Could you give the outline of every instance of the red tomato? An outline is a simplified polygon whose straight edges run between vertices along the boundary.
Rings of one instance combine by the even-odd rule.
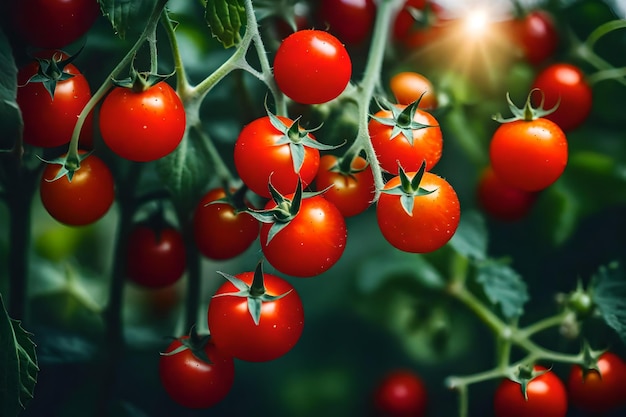
[[[559,36],[552,17],[549,13],[543,10],[536,10],[527,14],[521,19],[514,21],[515,31],[514,35],[522,50],[527,61],[536,65],[553,56],[559,44]]]
[[[128,88],[116,87],[109,93],[102,104],[100,111],[100,130],[104,141],[113,152],[122,157],[133,161],[144,162],[151,161],[162,158],[172,152],[182,140],[186,125],[186,119],[184,107],[177,93],[166,82],[160,82],[142,92],[135,92]]]
[[[344,218],[339,210],[330,202],[322,196],[314,196],[307,198],[303,198],[298,214],[292,219],[286,227],[279,232],[268,242],[268,235],[272,224],[264,223],[261,228],[260,239],[262,250],[268,262],[279,271],[290,276],[301,277],[310,277],[318,275],[326,271],[336,263],[342,255],[345,248],[347,237],[347,230]],[[276,207],[276,203],[270,200],[265,208],[270,209]],[[292,195],[285,196],[291,200]]]
[[[209,191],[202,199],[197,206],[193,216],[193,222],[194,240],[200,252],[208,258],[219,260],[230,259],[244,252],[258,237],[260,227],[258,221],[245,212],[236,213],[234,207],[226,202],[209,204],[226,196],[223,188],[217,188]]]
[[[396,370],[386,375],[379,383],[374,392],[374,404],[377,412],[377,416],[384,417],[421,417],[425,416],[427,405],[427,391],[420,377],[414,373],[408,370]]]
[[[274,63],[274,75],[278,86],[283,93],[296,102],[304,104],[318,104],[328,102],[341,94],[348,84],[351,78],[352,64],[348,53],[345,48],[337,38],[326,32],[318,30],[300,30],[283,40],[276,53]]]
[[[328,27],[330,32],[342,41],[349,44],[357,44],[362,42],[370,35],[373,25],[376,13],[376,7],[373,0],[322,0],[319,8],[320,21]]]
[[[208,313],[208,325],[211,331],[213,341],[220,350],[242,360],[254,362],[262,362],[276,359],[284,355],[295,346],[301,335],[304,324],[304,313],[302,303],[298,294],[291,284],[277,276],[265,273],[264,280],[266,294],[271,296],[286,295],[276,300],[262,302],[259,323],[255,324],[249,310],[248,297],[222,294],[235,293],[239,291],[229,280],[220,286],[209,304]],[[245,272],[235,276],[246,284],[251,285],[254,277],[254,272]]]
[[[549,66],[542,70],[535,79],[532,88],[540,89],[545,95],[545,108],[551,108],[559,102],[558,108],[552,113],[544,117],[558,124],[564,131],[570,131],[580,126],[587,118],[591,111],[592,105],[592,89],[586,80],[583,72],[576,66],[566,63],[558,63]],[[536,104],[541,100],[540,94],[535,94],[533,98]]]
[[[48,164],[43,172],[40,184],[40,195],[43,205],[50,215],[58,221],[67,225],[76,226],[86,225],[94,222],[106,214],[113,202],[115,197],[113,176],[106,164],[92,153],[91,155],[81,161],[79,169],[75,171],[71,183],[66,175],[53,181],[56,176],[63,166],[59,164]]]
[[[395,125],[408,128],[411,122],[415,122],[430,126],[412,130],[412,144],[401,131],[392,137],[394,126],[381,123],[374,119],[370,119],[368,126],[371,142],[377,155],[380,166],[391,174],[398,175],[398,162],[405,171],[417,171],[424,160],[426,161],[426,170],[430,171],[437,163],[441,157],[443,146],[443,139],[441,130],[437,121],[430,113],[417,109],[412,120],[403,120],[403,117],[398,118]],[[380,110],[374,116],[380,118],[393,118],[392,112],[388,110]],[[405,105],[395,105],[399,110],[405,109]]]
[[[405,71],[393,75],[390,80],[390,88],[393,94],[396,99],[397,103],[404,105],[409,105],[421,97],[419,108],[424,109],[433,109],[437,107],[437,99],[434,87],[430,81],[424,76],[418,73],[409,71]]]
[[[571,403],[575,406],[589,413],[603,414],[626,404],[626,366],[620,357],[610,352],[606,352],[600,356],[597,362],[599,372],[595,370],[591,370],[583,377],[582,367],[576,365],[572,367],[567,383]]]
[[[320,161],[320,167],[315,181],[317,191],[328,189],[321,195],[334,204],[339,210],[344,217],[350,217],[361,213],[367,209],[372,203],[375,193],[375,187],[373,175],[370,167],[365,159],[358,156],[352,162],[352,169],[356,172],[348,174],[333,170],[337,163],[337,157],[333,155],[323,155]]]
[[[17,102],[20,108],[24,124],[23,139],[25,143],[40,147],[55,147],[63,145],[70,141],[78,117],[91,97],[90,87],[86,79],[74,65],[68,64],[63,68],[63,72],[74,75],[69,79],[57,82],[53,99],[41,82],[26,82],[39,71],[39,64],[36,60],[19,70],[18,81]],[[92,141],[93,123],[92,114],[89,114],[82,128],[80,142]],[[68,55],[59,51],[51,51],[40,54],[39,58],[60,61],[67,59]]]
[[[225,355],[222,351],[217,349],[212,341],[209,341],[203,349],[210,362],[208,363],[193,354],[190,349],[186,349],[172,355],[160,355],[159,372],[161,382],[165,390],[171,398],[181,406],[194,409],[209,408],[223,400],[229,392],[233,384],[235,371],[232,357]],[[175,340],[168,347],[164,353],[172,352],[183,345],[179,340]],[[187,335],[183,339],[188,339]]]
[[[568,405],[565,387],[559,378],[552,372],[541,366],[535,366],[535,371],[545,371],[545,373],[531,380],[527,386],[527,399],[524,398],[520,384],[516,382],[506,379],[502,381],[496,390],[494,397],[494,403],[495,417],[565,417]]]
[[[401,196],[383,192],[379,198],[376,211],[378,225],[385,239],[393,246],[403,251],[415,253],[427,253],[437,250],[447,243],[453,236],[458,226],[460,218],[460,204],[456,193],[450,184],[439,176],[429,172],[425,172],[420,183],[420,187],[433,193],[413,197],[414,205],[411,215],[406,212],[401,203]],[[400,185],[401,181],[398,175],[386,183],[383,190],[388,190]],[[412,180],[416,172],[405,173]]]
[[[234,155],[235,166],[242,181],[255,193],[263,197],[270,198],[268,185],[271,176],[271,184],[280,192],[285,194],[294,192],[298,181],[298,174],[294,169],[293,157],[288,143],[281,143],[287,135],[272,125],[269,117],[265,116],[255,120],[245,126],[240,133],[235,144]],[[312,147],[304,146],[304,158],[299,173],[304,188],[314,179],[319,167],[319,150]],[[285,117],[277,116],[285,125],[290,126],[295,122]],[[313,136],[309,134],[310,138],[314,140]]]
[[[100,13],[99,3],[95,0],[13,0],[12,5],[13,27],[20,36],[26,42],[34,47],[54,49],[63,47],[75,41],[86,33],[95,22]]]
[[[511,186],[500,179],[496,175],[491,167],[486,167],[480,177],[477,189],[477,200],[484,211],[489,215],[497,219],[507,221],[515,221],[521,219],[527,215],[537,198],[537,193],[521,190]]]
[[[394,23],[393,30],[393,35],[394,39],[401,42],[408,48],[420,48],[441,40],[441,37],[447,29],[441,15],[443,14],[443,7],[428,0],[406,0],[403,8],[398,14]],[[409,8],[413,8],[423,12],[427,12],[426,22],[418,23],[409,11]]]
[[[490,146],[490,160],[494,171],[501,180],[513,187],[528,191],[536,191],[544,189],[556,181],[562,174],[566,166],[568,158],[568,145],[565,135],[559,126],[544,117],[529,121],[518,120],[501,124],[494,134]]]
[[[126,269],[127,275],[130,280],[142,286],[152,288],[158,288],[171,285],[180,279],[186,268],[186,262],[185,243],[179,231],[169,226],[157,229],[147,225],[137,225],[131,232],[127,239]]]

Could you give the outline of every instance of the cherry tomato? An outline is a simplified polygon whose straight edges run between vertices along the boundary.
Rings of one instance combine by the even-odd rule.
[[[415,253],[425,253],[432,252],[440,248],[450,240],[457,229],[460,218],[460,204],[456,193],[451,185],[441,177],[429,172],[425,172],[420,183],[420,187],[427,191],[432,191],[431,194],[415,196],[413,209],[410,216],[405,210],[401,203],[401,196],[383,192],[378,199],[376,212],[378,225],[385,239],[393,246],[403,251]],[[399,175],[386,182],[383,190],[388,190],[400,185],[401,181]],[[413,179],[415,172],[405,173],[409,179]]]
[[[420,98],[419,108],[424,109],[435,109],[437,106],[437,97],[432,83],[424,76],[418,73],[409,71],[405,71],[393,75],[390,80],[390,88],[398,103],[404,105],[408,105]]]
[[[521,190],[511,186],[501,180],[496,175],[491,167],[486,167],[480,177],[477,189],[477,199],[481,207],[486,213],[494,218],[505,221],[515,221],[524,218],[529,212],[537,198],[537,193]]]
[[[565,135],[559,126],[553,122],[544,118],[538,118],[530,121],[518,120],[501,124],[495,132],[490,145],[490,156],[491,164],[496,175],[504,182],[515,188],[527,191],[536,191],[544,189],[556,181],[562,174],[566,166],[568,158],[568,145]]]
[[[538,74],[532,86],[541,90],[545,96],[545,108],[551,108],[559,103],[558,109],[545,117],[558,125],[565,131],[570,131],[580,126],[587,118],[591,111],[592,105],[592,89],[586,80],[583,72],[576,66],[566,63],[556,63],[545,68]],[[532,97],[536,104],[542,99],[538,93]]]
[[[74,75],[70,78],[56,83],[53,99],[41,82],[27,82],[30,78],[39,71],[39,62],[34,61],[19,70],[18,81],[17,102],[20,108],[24,124],[23,139],[25,143],[40,147],[55,147],[63,145],[70,141],[78,117],[91,97],[90,87],[86,79],[74,64],[64,65],[63,72]],[[84,123],[81,130],[80,142],[92,141],[93,125],[93,120],[91,112]],[[67,59],[68,55],[59,51],[49,51],[38,55],[39,58],[53,60],[57,62]]]
[[[343,42],[350,44],[358,44],[362,42],[370,35],[375,17],[376,13],[376,7],[373,0],[322,0],[320,6],[319,13],[321,22],[328,26],[330,32]]]
[[[348,174],[343,173],[334,169],[337,163],[337,157],[333,155],[325,155],[321,157],[319,170],[315,181],[317,191],[327,190],[321,195],[334,204],[345,218],[362,213],[371,205],[375,192],[375,187],[373,175],[370,167],[364,158],[358,156],[351,162],[351,168],[356,172]]]
[[[14,28],[21,38],[34,47],[47,49],[61,48],[73,42],[85,34],[95,22],[100,13],[100,9],[97,0],[14,0],[12,14]]]
[[[62,223],[73,226],[79,226],[91,224],[105,215],[113,203],[115,197],[113,176],[105,163],[96,156],[92,154],[81,161],[79,170],[75,170],[71,183],[66,176],[53,180],[63,167],[59,164],[48,164],[43,172],[40,184],[40,196],[44,207],[53,218]]]
[[[421,417],[425,416],[427,405],[427,391],[420,377],[411,371],[407,370],[396,370],[389,373],[380,381],[375,390],[374,395],[374,403],[377,414],[375,415],[382,417]]]
[[[429,0],[406,0],[404,6],[397,16],[393,26],[393,36],[395,40],[401,42],[407,47],[411,49],[420,48],[441,40],[441,36],[448,30],[442,16],[444,10],[442,6]],[[425,13],[425,21],[418,23],[408,10],[412,8]]]
[[[135,92],[129,88],[119,87],[114,88],[107,96],[102,104],[100,111],[100,130],[104,141],[113,152],[122,157],[133,161],[144,162],[160,159],[173,151],[181,141],[185,131],[186,119],[184,107],[177,93],[166,82],[160,82],[142,92]]]
[[[152,288],[159,288],[171,285],[180,279],[186,268],[186,261],[185,244],[179,231],[172,227],[166,226],[156,229],[147,224],[138,224],[131,232],[127,239],[126,269],[127,275],[130,280],[142,286]]]
[[[210,364],[194,355],[190,349],[186,349],[171,355],[161,355],[159,362],[159,374],[162,385],[169,396],[178,404],[185,407],[195,409],[209,408],[223,400],[229,392],[233,384],[235,371],[233,358],[225,354],[215,346],[211,340],[204,346],[204,351],[210,362]],[[182,346],[181,340],[173,340],[164,353],[170,353]],[[181,339],[188,339],[187,335]]]
[[[403,133],[399,132],[392,137],[394,125],[384,124],[372,118],[369,122],[368,127],[372,145],[377,155],[379,164],[387,172],[398,175],[398,162],[405,171],[417,171],[424,160],[426,161],[426,170],[430,171],[441,158],[443,146],[443,139],[441,130],[437,121],[431,114],[417,108],[412,120],[405,120],[403,116],[397,119],[395,126],[408,127],[412,121],[429,127],[412,129],[412,144]],[[385,119],[393,119],[392,112],[388,110],[380,110],[373,116]],[[405,109],[405,105],[395,105],[399,110]]]
[[[216,188],[209,191],[202,199],[197,206],[193,216],[193,224],[194,240],[200,252],[208,258],[219,260],[230,259],[244,252],[258,237],[260,227],[258,221],[245,212],[236,213],[235,208],[227,202],[211,203],[226,197],[224,188]]]
[[[263,197],[269,198],[270,194],[268,186],[270,179],[273,186],[280,192],[285,194],[294,192],[298,181],[298,174],[295,170],[289,143],[283,143],[286,137],[285,133],[273,126],[268,116],[264,116],[251,122],[244,127],[240,133],[235,144],[234,155],[235,166],[241,180],[255,193]],[[300,168],[299,175],[304,188],[314,179],[319,167],[320,151],[312,147],[303,145],[304,149],[303,163]],[[291,126],[295,122],[285,117],[277,116],[286,126]],[[309,134],[310,138],[314,140],[313,136]]]
[[[318,275],[326,271],[336,263],[342,255],[345,248],[347,237],[347,230],[344,218],[339,210],[329,201],[320,195],[302,199],[298,214],[279,232],[268,242],[268,236],[272,224],[264,223],[261,227],[260,238],[261,248],[268,262],[279,271],[290,276],[301,277],[310,277]],[[276,207],[276,203],[270,200],[265,208],[270,209]],[[290,200],[294,195],[286,195]]]
[[[581,367],[577,365],[572,367],[567,383],[571,403],[575,406],[589,413],[604,414],[625,404],[626,402],[626,366],[620,357],[610,352],[606,352],[600,356],[597,362],[598,370],[590,370],[583,378],[583,372]]]
[[[559,43],[559,35],[552,17],[549,13],[543,10],[534,10],[518,20],[514,21],[515,27],[515,35],[527,61],[532,64],[536,65],[541,63],[554,55]]]
[[[494,403],[495,417],[565,417],[568,405],[567,398],[567,393],[564,385],[558,377],[552,372],[541,366],[535,366],[535,371],[546,371],[529,382],[527,386],[527,399],[524,398],[520,384],[508,379],[503,380],[498,387],[494,395]]]
[[[272,296],[286,295],[273,301],[263,301],[258,325],[254,322],[249,310],[248,296],[222,295],[240,291],[229,281],[219,287],[209,304],[208,313],[208,323],[214,343],[222,351],[242,360],[254,362],[263,362],[273,360],[284,355],[295,346],[301,335],[304,324],[304,313],[301,299],[292,285],[283,279],[274,275],[266,273],[263,275],[266,294]],[[254,272],[245,272],[234,276],[247,284],[251,286],[254,276]]]
[[[283,93],[296,102],[303,104],[318,104],[328,102],[341,94],[348,84],[351,78],[352,64],[348,52],[338,39],[329,33],[318,30],[300,30],[283,40],[276,53],[274,63],[274,75],[278,86]]]

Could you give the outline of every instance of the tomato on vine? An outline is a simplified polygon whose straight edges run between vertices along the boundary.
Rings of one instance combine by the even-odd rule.
[[[398,163],[402,166],[405,171],[417,171],[422,163],[426,161],[426,170],[430,171],[441,158],[443,146],[443,139],[441,130],[437,121],[431,114],[418,108],[420,101],[419,99],[408,106],[400,105],[392,105],[387,109],[382,109],[373,115],[368,124],[368,129],[372,145],[377,155],[379,164],[384,170],[394,175],[398,175]]]
[[[352,64],[349,54],[341,42],[334,36],[327,32],[318,30],[301,30],[292,34],[282,41],[276,53],[274,60],[274,77],[279,88],[283,93],[296,102],[304,104],[321,104],[332,100],[342,93],[350,81],[352,70]]]
[[[233,358],[217,348],[210,336],[198,336],[193,329],[191,334],[172,341],[165,351],[161,354],[159,362],[159,375],[162,386],[170,397],[181,406],[193,409],[199,409],[210,408],[224,399],[231,390],[234,380],[235,370]]]
[[[514,40],[518,42],[526,60],[531,64],[538,65],[553,56],[559,44],[559,35],[552,15],[546,11],[538,9],[530,12],[518,19],[513,21]]]
[[[318,142],[309,130],[302,129],[298,122],[282,116],[276,116],[268,112],[268,116],[261,117],[244,126],[235,143],[234,156],[234,161],[237,172],[242,181],[255,193],[263,197],[270,198],[270,192],[268,186],[271,178],[272,185],[281,193],[293,192],[299,179],[306,186],[313,180],[318,170],[320,157],[319,151],[334,148]]]
[[[586,370],[579,365],[574,365],[571,370],[567,382],[567,386],[571,403],[576,407],[589,413],[604,414],[626,404],[626,398],[623,393],[626,386],[626,365],[620,357],[611,352],[605,352],[590,364],[590,369]]]
[[[442,17],[444,9],[441,5],[430,0],[406,0],[403,7],[397,16],[393,26],[393,36],[395,40],[400,42],[410,49],[421,48],[440,39],[447,29]]]
[[[319,8],[319,18],[320,22],[328,27],[330,32],[343,42],[350,44],[358,44],[362,42],[370,35],[373,25],[376,13],[376,7],[373,0],[321,0]]]
[[[88,82],[78,68],[71,63],[74,58],[60,51],[46,51],[37,55],[36,60],[21,68],[18,73],[17,102],[21,111],[24,125],[23,136],[24,142],[30,145],[47,148],[60,146],[68,143],[72,136],[77,120],[83,109],[92,96]],[[92,116],[90,113],[82,126],[80,142],[92,142],[93,126]]]
[[[113,175],[107,165],[95,155],[81,153],[80,168],[72,173],[68,173],[63,164],[63,158],[47,165],[44,170],[40,182],[40,196],[44,207],[53,218],[62,223],[72,226],[81,226],[93,223],[98,220],[106,214],[114,201],[115,195]]]
[[[476,195],[479,204],[486,213],[494,218],[505,221],[515,221],[524,218],[532,208],[538,196],[536,192],[527,191],[516,188],[503,181],[498,177],[490,166],[484,169],[479,178]]]
[[[35,47],[45,49],[52,49],[64,47],[77,40],[91,28],[100,14],[100,9],[97,1],[91,0],[15,0],[11,2],[12,8],[11,14],[13,27],[25,42]]]
[[[395,98],[398,104],[407,105],[419,100],[419,108],[429,110],[435,109],[438,104],[435,90],[430,80],[421,74],[411,71],[404,71],[395,74],[391,77],[389,83],[391,91]]]
[[[375,187],[373,175],[371,168],[365,159],[359,156],[353,158],[339,157],[332,155],[325,155],[321,157],[319,170],[315,179],[315,188],[319,191],[324,191],[321,195],[334,204],[344,217],[354,216],[363,212],[371,205],[375,195]]]
[[[525,386],[525,395],[521,383],[508,379],[503,380],[495,391],[494,398],[494,405],[495,417],[565,417],[568,405],[567,394],[564,384],[552,371],[540,366],[535,366],[531,377],[523,381]]]
[[[186,126],[186,119],[185,110],[179,97],[173,88],[165,82],[161,81],[151,86],[147,86],[141,81],[137,81],[132,89],[127,87],[116,86],[106,97],[101,105],[99,125],[103,140],[113,152],[123,158],[139,162],[146,162],[159,159],[173,152],[182,140]]]
[[[460,220],[460,204],[456,193],[451,185],[444,179],[432,173],[424,171],[427,165],[423,162],[418,172],[405,172],[400,166],[399,175],[393,178],[386,183],[378,200],[376,210],[378,225],[384,238],[393,246],[403,251],[415,253],[426,253],[435,251],[445,245],[452,237],[456,231]]]
[[[379,417],[421,417],[425,416],[428,400],[426,388],[423,382],[419,376],[410,370],[399,369],[388,373],[377,385],[374,392],[374,406]]]
[[[504,182],[515,188],[527,191],[538,191],[546,188],[557,180],[566,168],[568,157],[568,142],[562,129],[556,124],[543,116],[549,113],[540,106],[537,110],[531,106],[531,99],[534,89],[529,95],[524,108],[520,109],[514,106],[507,94],[507,99],[514,117],[507,120],[503,119],[498,115],[494,118],[501,123],[492,136],[489,153],[491,164],[496,175]]]
[[[205,194],[195,209],[193,216],[193,230],[195,244],[203,255],[211,259],[222,260],[232,258],[244,252],[258,237],[260,227],[258,221],[245,211],[245,202],[229,201],[224,188],[214,188]],[[239,202],[244,207],[236,208]],[[239,194],[235,193],[234,198]]]
[[[556,123],[563,131],[571,131],[583,124],[590,114],[593,102],[593,95],[591,87],[581,69],[574,65],[567,63],[556,63],[545,68],[537,75],[533,84],[533,88],[542,90],[545,95],[545,103],[547,107],[558,106],[554,112],[544,117]],[[536,97],[535,102],[540,98]]]
[[[149,288],[159,288],[171,285],[178,281],[182,276],[186,268],[186,262],[185,243],[181,234],[178,230],[165,224],[153,224],[149,221],[144,224],[138,224],[131,231],[126,243],[127,247],[126,258],[126,272],[129,279],[138,285]]]
[[[274,360],[284,355],[294,347],[300,338],[304,324],[304,313],[301,299],[292,285],[280,277],[264,272],[260,261],[254,272],[244,272],[234,276],[219,272],[227,281],[218,288],[209,304],[208,313],[208,324],[211,331],[212,339],[220,351],[227,353],[238,359],[253,362],[262,362]]]

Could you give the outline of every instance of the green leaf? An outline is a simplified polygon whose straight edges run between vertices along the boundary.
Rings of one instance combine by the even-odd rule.
[[[607,324],[616,331],[622,340],[626,343],[626,279],[622,270],[617,263],[612,263],[606,266],[601,266],[597,272],[593,277],[590,285],[592,294],[592,298],[602,317]]]
[[[17,416],[32,398],[39,369],[37,364],[37,360],[34,342],[30,339],[31,335],[22,328],[20,322],[9,317],[0,295],[0,400],[0,415],[9,417]]]
[[[449,243],[459,254],[477,261],[484,261],[487,257],[488,233],[484,217],[477,211],[464,212],[461,217],[459,225],[456,232]]]
[[[14,61],[10,45],[2,30],[0,30],[0,129],[2,133],[0,140],[0,148],[10,148],[20,136],[23,124],[20,111],[16,102],[17,88],[17,68]]]
[[[525,283],[519,274],[509,266],[496,261],[491,261],[483,263],[479,266],[476,280],[482,287],[489,301],[495,305],[499,305],[504,316],[509,319],[521,316],[523,313],[523,306],[528,301],[529,297]]]
[[[245,9],[243,0],[208,0],[205,12],[205,18],[212,32],[213,36],[219,40],[225,48],[229,48],[238,44],[241,40],[240,29],[245,23]]]
[[[156,5],[157,0],[99,0],[102,12],[110,22],[115,32],[121,39],[125,39],[128,31],[134,28],[141,28],[145,27],[148,18]]]

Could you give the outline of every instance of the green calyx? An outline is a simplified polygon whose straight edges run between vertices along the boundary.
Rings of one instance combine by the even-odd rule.
[[[370,163],[366,163],[363,167],[358,169],[353,166],[354,162],[359,155],[357,154],[348,153],[340,157],[338,157],[335,163],[329,169],[329,171],[340,174],[344,176],[353,177],[354,179],[354,175],[364,171],[368,168],[369,164]]]
[[[168,79],[173,74],[162,75],[149,72],[139,72],[133,67],[130,68],[130,76],[127,78],[119,80],[115,79],[111,80],[112,84],[118,87],[127,88],[131,89],[134,93],[140,93],[145,91],[157,84]]]
[[[381,193],[400,196],[400,201],[403,208],[408,215],[412,217],[415,198],[417,197],[431,194],[437,190],[436,188],[432,190],[428,190],[420,186],[421,181],[424,175],[426,167],[426,163],[424,160],[419,169],[411,179],[409,177],[399,163],[399,170],[400,184],[392,188],[382,190]]]
[[[516,383],[520,384],[520,389],[523,396],[525,400],[528,400],[528,386],[531,381],[536,378],[550,371],[550,369],[540,370],[535,370],[533,364],[525,364],[519,366],[516,372],[511,375],[509,375],[509,379]]]
[[[234,292],[217,294],[212,297],[232,296],[247,298],[248,308],[251,317],[256,325],[260,324],[261,309],[264,302],[273,302],[289,294],[291,290],[279,295],[271,295],[267,293],[264,283],[263,262],[262,260],[258,263],[254,273],[253,283],[249,285],[236,277],[219,271],[216,272],[224,277],[236,287],[238,291]]]
[[[392,131],[388,140],[394,139],[398,134],[402,134],[411,145],[413,145],[413,131],[431,127],[438,127],[434,125],[428,125],[420,123],[414,120],[414,116],[418,110],[419,104],[425,92],[417,100],[405,107],[401,108],[388,102],[387,100],[377,100],[380,108],[391,112],[393,114],[388,118],[383,118],[372,115],[371,118],[384,125],[392,127]]]
[[[590,347],[589,343],[585,340],[581,349],[581,355],[582,359],[579,364],[582,370],[583,382],[586,378],[590,372],[597,372],[601,379],[602,376],[598,364],[599,357],[606,352],[606,349],[602,350],[594,350]]]
[[[50,59],[35,58],[39,65],[38,71],[26,83],[41,83],[50,95],[51,99],[54,99],[54,94],[57,83],[67,80],[75,76],[74,75],[64,71],[64,68],[74,60],[79,55],[82,50],[82,47],[77,53],[64,60],[63,61],[61,52],[54,54]]]
[[[219,199],[210,202],[204,205],[205,207],[210,205],[217,204],[227,204],[231,206],[234,210],[236,214],[247,211],[248,209],[245,198],[245,195],[248,190],[248,188],[245,184],[234,190],[234,193],[228,184],[224,184],[222,188],[224,190],[225,196]]]
[[[525,121],[532,121],[550,114],[556,111],[560,103],[560,98],[552,108],[548,109],[544,109],[545,101],[545,94],[539,89],[535,88],[529,92],[524,107],[520,108],[513,103],[508,92],[507,92],[506,97],[508,105],[513,117],[509,118],[504,118],[499,112],[491,118],[500,123],[506,123],[520,120]],[[533,107],[532,102],[532,96],[534,92],[539,92],[541,95],[541,102],[537,107]]]
[[[74,174],[80,167],[80,163],[88,157],[93,151],[85,153],[79,153],[77,159],[71,158],[69,154],[65,156],[62,156],[51,160],[47,160],[37,157],[43,162],[50,164],[55,164],[62,165],[62,167],[54,178],[50,179],[46,179],[47,182],[53,182],[65,176],[67,177],[69,182],[71,182],[73,178]]]
[[[174,340],[178,340],[182,345],[169,352],[160,352],[160,356],[173,356],[183,351],[188,350],[199,360],[208,364],[212,364],[206,352],[206,346],[209,342],[211,337],[210,335],[198,335],[195,325],[191,327],[188,337],[172,338]]]

